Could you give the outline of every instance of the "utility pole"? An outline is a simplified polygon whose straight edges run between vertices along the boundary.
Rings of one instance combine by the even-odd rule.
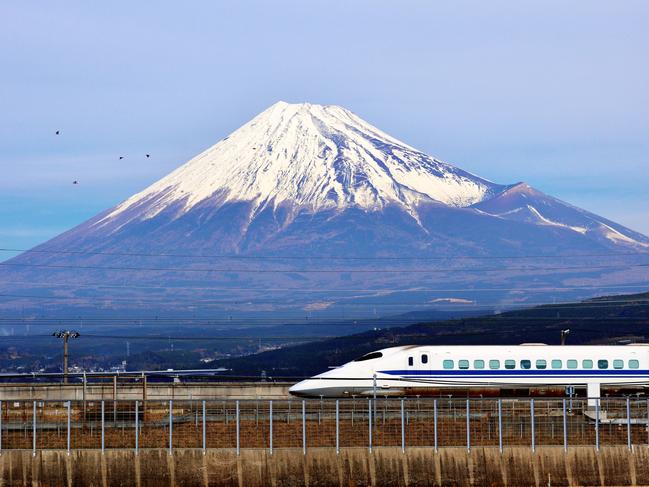
[[[563,345],[565,345],[567,336],[570,332],[570,329],[563,329],[565,330],[561,330],[560,340],[560,344]]]
[[[79,332],[68,330],[63,330],[52,333],[52,336],[63,339],[64,346],[63,361],[63,365],[64,383],[67,384],[68,382],[68,361],[69,357],[68,348],[68,342],[70,338],[76,338],[80,336]]]

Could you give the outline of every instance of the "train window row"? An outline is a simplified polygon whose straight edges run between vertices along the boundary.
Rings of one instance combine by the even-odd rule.
[[[542,370],[547,368],[556,369],[564,369],[564,360],[559,359],[553,359],[549,361],[542,359],[538,359],[535,361],[524,359],[519,361],[520,369],[528,370],[533,368]],[[581,369],[591,369],[595,368],[604,370],[611,368],[619,370],[625,368],[624,360],[618,359],[610,361],[606,359],[600,359],[595,361],[590,359],[585,359],[581,361]],[[501,360],[495,359],[487,361],[479,359],[473,361],[473,369],[479,370],[487,368],[494,370],[501,369]],[[457,361],[457,368],[461,370],[468,370],[470,367],[470,361],[465,359],[461,359]],[[579,362],[575,359],[568,359],[565,362],[566,369],[579,369]],[[507,359],[502,362],[504,369],[512,370],[516,368],[516,361],[512,359]],[[450,370],[456,368],[454,360],[446,359],[442,363],[443,369]],[[639,369],[639,361],[635,359],[629,359],[627,365],[628,369]],[[428,354],[421,354],[421,364],[428,364]],[[413,357],[408,357],[408,365],[413,367],[414,363]]]

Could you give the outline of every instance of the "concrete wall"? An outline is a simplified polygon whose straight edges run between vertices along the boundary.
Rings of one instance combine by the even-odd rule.
[[[102,384],[91,383],[86,386],[85,396],[88,401],[107,399],[113,399],[115,390],[117,400],[142,400],[146,394],[147,400],[192,399],[204,400],[213,399],[284,399],[289,396],[288,391],[291,383],[250,382],[242,383],[162,383],[148,382],[145,393],[142,383],[117,383],[116,388],[111,382]],[[0,384],[0,400],[50,400],[54,401],[83,400],[84,396],[84,388],[82,384],[58,384]]]
[[[157,487],[194,486],[271,487],[297,486],[340,487],[363,486],[383,487],[428,486],[541,486],[649,485],[649,450],[644,446],[630,453],[625,447],[606,447],[598,453],[593,448],[572,448],[565,454],[562,448],[544,447],[534,453],[528,448],[507,448],[502,454],[495,448],[478,448],[468,452],[463,449],[445,449],[436,454],[432,449],[412,448],[403,453],[397,448],[376,449],[371,455],[366,449],[343,449],[338,456],[333,449],[312,449],[304,456],[301,449],[276,450],[272,456],[267,450],[242,450],[239,458],[232,450],[209,450],[204,456],[200,450],[176,450],[172,456],[165,449],[141,451],[138,456],[131,450],[115,450],[102,453],[96,450],[75,451],[68,455],[63,451],[42,451],[33,456],[30,451],[4,451],[0,457],[0,486],[64,487],[81,486],[148,486]]]

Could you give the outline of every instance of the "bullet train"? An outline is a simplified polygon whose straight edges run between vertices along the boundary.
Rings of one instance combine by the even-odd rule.
[[[402,346],[388,348],[368,353],[353,361],[295,384],[288,390],[292,395],[303,397],[326,397],[438,395],[459,392],[470,394],[479,391],[530,390],[585,389],[589,398],[600,397],[602,389],[633,389],[642,391],[649,386],[649,344],[639,344],[608,346],[555,346],[531,343],[513,346]]]

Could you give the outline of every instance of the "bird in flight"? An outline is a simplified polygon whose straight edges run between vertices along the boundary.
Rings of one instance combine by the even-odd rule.
[[[60,130],[56,130],[55,135],[60,135]]]
[[[124,156],[119,156],[119,160],[125,159],[124,158]]]
[[[75,179],[73,182],[73,185],[77,185],[78,183],[77,179],[76,181]]]
[[[146,154],[146,158],[149,158],[150,156],[150,154]]]

